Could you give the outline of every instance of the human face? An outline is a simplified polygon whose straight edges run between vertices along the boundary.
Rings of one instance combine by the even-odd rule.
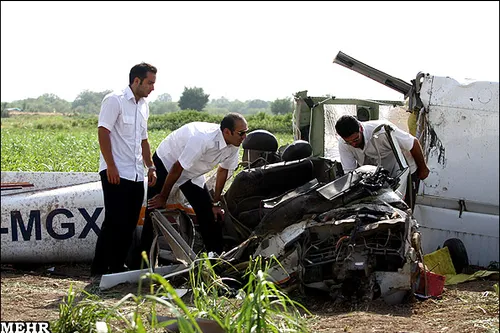
[[[156,78],[156,74],[155,74],[151,72],[147,72],[147,74],[146,79],[145,77],[141,83],[139,78],[134,79],[138,82],[136,94],[139,98],[143,97],[147,97],[154,89],[154,86]]]
[[[362,145],[363,139],[362,131],[361,130],[357,132],[356,132],[351,135],[347,137],[343,137],[343,139],[345,142],[345,143],[350,145],[356,148],[360,147]]]
[[[235,126],[233,131],[229,131],[229,129],[227,129],[227,130],[229,134],[226,141],[230,144],[235,145],[233,146],[239,147],[242,143],[246,137],[248,130],[247,123],[248,122],[240,120],[235,121]]]

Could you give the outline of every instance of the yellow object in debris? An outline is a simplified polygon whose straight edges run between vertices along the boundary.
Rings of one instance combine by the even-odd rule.
[[[464,282],[469,281],[475,280],[479,278],[485,278],[490,276],[494,274],[499,274],[499,272],[495,271],[480,270],[472,274],[464,274],[446,275],[446,280],[445,285],[452,285]]]
[[[409,133],[413,135],[414,136],[416,136],[417,126],[418,115],[418,111],[415,111],[411,112],[408,118],[407,123],[409,131]]]
[[[427,268],[434,273],[442,275],[457,275],[456,271],[452,261],[448,247],[443,247],[443,248],[426,255],[424,255],[424,262]]]

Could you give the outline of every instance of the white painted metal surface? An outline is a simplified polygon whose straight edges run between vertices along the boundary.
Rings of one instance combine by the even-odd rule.
[[[26,262],[48,263],[53,262],[84,262],[92,259],[97,238],[97,233],[102,223],[104,215],[101,181],[86,182],[71,186],[75,182],[81,182],[95,177],[68,175],[61,173],[26,173],[21,179],[27,179],[35,185],[33,188],[27,188],[17,191],[23,193],[10,193],[11,191],[2,191],[1,220],[1,263]],[[4,173],[2,173],[2,182],[4,182]],[[10,175],[6,175],[5,179],[9,179]],[[66,185],[63,181],[67,181],[70,185]]]
[[[149,272],[149,269],[146,268],[141,270],[133,270],[124,272],[109,274],[102,275],[99,286],[100,290],[106,290],[111,288],[122,283],[137,283],[143,275]],[[156,267],[153,272],[162,275],[171,275],[179,274],[187,272],[190,268],[185,268],[185,266],[180,264],[173,265],[169,265]]]
[[[426,75],[422,84],[420,95],[427,113],[429,129],[424,148],[431,173],[421,186],[414,215],[421,225],[423,248],[425,252],[432,252],[448,238],[459,238],[465,244],[471,264],[486,266],[492,261],[499,261],[498,245],[499,241],[499,218],[498,214],[499,194],[499,82],[469,82],[461,83],[449,77],[439,77]]]
[[[411,266],[408,262],[403,267],[396,272],[380,271],[375,271],[375,276],[376,280],[380,287],[381,297],[389,304],[399,304],[406,295],[407,291],[411,290]]]
[[[421,90],[421,98],[428,112],[428,120],[430,125],[435,133],[435,141],[427,161],[432,174],[424,182],[424,194],[443,197],[469,200],[477,202],[493,204],[498,206],[499,198],[499,190],[498,186],[499,178],[499,84],[491,82],[474,82],[463,85],[451,78],[437,77],[426,77]],[[480,97],[484,95],[489,97]]]
[[[62,172],[1,172],[1,183],[10,183],[23,182],[33,184],[33,187],[25,187],[15,190],[10,189],[1,191],[1,263],[46,263],[69,262],[88,262],[92,260],[98,235],[104,218],[104,208],[101,181],[98,173]],[[175,187],[167,203],[167,209],[182,209],[191,215],[193,211],[183,194]],[[142,225],[146,206],[147,177],[145,177],[145,192],[142,210],[138,223]]]
[[[291,225],[287,227],[281,232],[277,234],[273,235],[269,237],[267,242],[261,242],[256,250],[255,249],[254,257],[260,255],[267,257],[275,256],[278,257],[282,255],[286,245],[298,237],[303,232],[308,221],[305,220],[298,223]],[[267,246],[264,249],[263,246]]]
[[[442,247],[444,242],[450,238],[457,238],[461,239],[465,246],[469,257],[470,264],[487,267],[491,261],[498,261],[499,255],[499,220],[498,215],[485,214],[468,212],[463,212],[461,218],[456,210],[433,207],[420,205],[416,205],[414,213],[415,218],[421,223],[422,242],[422,246],[424,253],[429,253],[437,250],[438,246]]]
[[[290,279],[292,275],[296,274],[298,272],[300,264],[299,256],[297,248],[295,248],[292,253],[283,258],[279,258],[280,260],[280,265],[276,264],[269,268],[268,273],[268,280],[272,281],[273,283],[282,284],[286,282]]]
[[[1,221],[1,263],[24,263],[90,262],[93,257],[98,234],[104,218],[104,209],[101,182],[98,173],[28,172],[1,172],[2,183],[11,182],[26,182],[34,185],[30,187],[25,187],[18,190],[2,190]]]
[[[98,173],[88,172],[19,172],[1,171],[1,182],[4,183],[24,182],[33,184],[33,187],[27,187],[16,190],[1,191],[1,196],[27,192],[38,191],[56,188],[62,186],[68,186],[92,182],[99,181],[100,178]]]

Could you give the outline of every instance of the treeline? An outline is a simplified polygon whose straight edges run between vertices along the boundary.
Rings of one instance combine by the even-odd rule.
[[[231,101],[223,97],[216,99],[209,99],[210,94],[205,94],[202,88],[196,87],[191,88],[185,87],[183,93],[177,102],[172,101],[171,95],[167,93],[159,95],[157,99],[149,103],[150,111],[151,115],[159,115],[171,113],[183,110],[193,110],[214,115],[222,115],[231,112],[238,112],[245,115],[249,115],[261,113],[276,114],[286,114],[291,112],[293,107],[291,98],[277,99],[271,102],[258,99],[243,101],[235,100]],[[11,111],[49,113],[60,113],[66,115],[84,115],[99,114],[102,98],[112,90],[107,90],[100,92],[95,92],[84,89],[76,98],[72,103],[60,98],[54,94],[44,94],[36,98],[31,98],[1,103],[1,113],[2,117],[8,117]]]
[[[2,117],[8,117],[10,112],[13,111],[43,113],[58,113],[66,115],[93,114],[99,114],[102,98],[112,90],[108,90],[100,92],[95,92],[84,90],[77,97],[73,102],[69,102],[61,98],[54,94],[44,94],[36,98],[29,98],[21,100],[17,100],[9,103],[7,102],[2,102],[1,107]]]

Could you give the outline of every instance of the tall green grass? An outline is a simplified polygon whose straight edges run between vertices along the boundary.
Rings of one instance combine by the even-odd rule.
[[[43,116],[22,115],[2,120],[1,141],[1,171],[70,172],[97,172],[99,164],[99,148],[97,136],[97,117]],[[171,131],[168,127],[179,126],[188,120],[197,120],[193,116],[210,115],[196,111],[181,113],[169,113],[171,118],[157,116],[171,125],[158,126],[158,128],[149,130],[149,141],[153,152],[161,142]],[[268,129],[284,127],[288,120],[285,116],[271,116],[263,114],[248,117],[250,130],[261,129],[266,125]],[[270,131],[276,136],[280,146],[293,142],[293,137],[291,133]],[[158,120],[152,119],[150,124]],[[173,118],[176,122],[171,123]]]
[[[78,301],[77,296],[71,285],[67,295],[67,296],[59,306],[59,317],[51,326],[52,332],[95,332],[95,323],[109,317],[109,310],[102,305],[98,296],[82,291],[80,297],[84,296],[83,300]]]
[[[96,131],[82,130],[52,130],[48,129],[40,130],[31,130],[11,128],[12,129],[2,129],[1,134],[1,165],[2,171],[24,171],[75,172],[98,172],[99,154],[99,149]]]
[[[231,287],[227,284],[228,280],[220,277],[216,272],[216,266],[224,263],[219,260],[209,259],[204,253],[193,265],[189,275],[189,287],[192,292],[192,304],[188,304],[178,296],[173,285],[160,275],[152,272],[143,275],[139,284],[137,295],[131,294],[126,295],[113,306],[107,306],[97,298],[86,293],[81,301],[76,302],[72,288],[60,307],[59,318],[51,324],[53,333],[80,332],[96,332],[96,322],[103,322],[109,332],[117,331],[134,332],[155,332],[175,323],[183,333],[201,332],[202,325],[208,321],[214,326],[218,326],[225,332],[233,333],[253,332],[257,333],[270,332],[307,332],[307,316],[311,314],[299,303],[292,300],[271,282],[267,273],[268,269],[279,262],[266,262],[260,257],[250,260],[247,269],[241,274],[245,282],[236,292],[236,297],[231,297]],[[149,292],[142,293],[142,280],[150,280]],[[165,312],[169,317],[158,315]]]

